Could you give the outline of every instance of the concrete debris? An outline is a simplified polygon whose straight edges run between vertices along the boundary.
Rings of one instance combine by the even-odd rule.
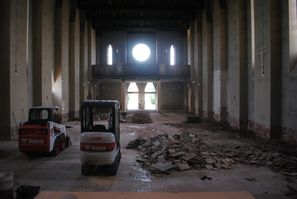
[[[180,171],[190,170],[192,168],[186,163],[178,163],[176,166],[177,170]]]
[[[287,186],[289,190],[291,193],[292,194],[297,195],[297,184],[295,183],[289,183],[291,184],[287,184]]]
[[[135,112],[135,113],[128,114],[128,116],[126,116],[126,122],[140,124],[148,123],[152,123],[152,120],[148,112],[144,112],[140,111],[139,112]]]
[[[205,168],[209,170],[215,169],[214,168],[212,165],[208,164],[204,166],[206,167]]]
[[[159,162],[152,165],[151,164],[151,168],[152,168],[158,171],[163,172],[167,172],[176,167],[171,161],[167,161],[169,162]]]
[[[204,169],[212,170],[217,169],[232,169],[235,164],[244,164],[258,166],[266,166],[279,173],[292,177],[297,177],[297,158],[294,156],[288,156],[284,154],[275,152],[268,149],[244,145],[209,145],[203,142],[196,134],[185,132],[185,133],[174,135],[173,136],[165,134],[145,139],[139,138],[130,142],[129,143],[126,148],[131,149],[136,149],[140,151],[140,155],[136,160],[142,167],[147,169],[154,174],[167,174],[174,170],[179,171],[183,171],[191,169],[201,170]]]
[[[135,149],[139,147],[141,145],[146,142],[144,139],[138,138],[140,139],[136,139],[129,142],[126,148],[129,149]]]

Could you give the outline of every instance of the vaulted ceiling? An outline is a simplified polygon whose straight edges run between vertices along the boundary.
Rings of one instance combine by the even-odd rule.
[[[78,0],[78,6],[81,10],[85,10],[87,16],[92,22],[94,27],[98,30],[116,29],[118,30],[135,29],[179,29],[184,30],[188,28],[190,22],[194,17],[196,12],[204,7],[202,0]]]

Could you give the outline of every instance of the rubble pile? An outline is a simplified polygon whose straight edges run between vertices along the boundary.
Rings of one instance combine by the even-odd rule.
[[[182,134],[173,136],[166,134],[146,139],[141,138],[131,141],[127,146],[128,149],[136,149],[140,151],[141,155],[137,158],[137,162],[139,162],[143,167],[148,169],[152,173],[163,173],[168,174],[171,170],[175,170],[182,171],[192,169],[212,169],[219,168],[228,169],[232,168],[233,160],[227,157],[221,157],[216,154],[206,152],[208,147],[203,143],[200,140],[195,134],[187,133]]]
[[[136,112],[128,115],[127,117],[127,121],[132,123],[141,124],[148,123],[152,123],[152,120],[148,112],[138,111],[140,112]]]
[[[139,162],[142,167],[147,169],[154,174],[168,174],[173,170],[181,171],[193,169],[231,169],[234,165],[239,163],[258,166],[267,166],[277,172],[291,176],[297,176],[297,158],[293,156],[288,156],[281,153],[274,152],[264,148],[256,147],[245,145],[208,145],[199,138],[197,134],[187,132],[179,135],[172,136],[167,134],[160,135],[146,139],[141,138],[131,141],[127,146],[128,149],[136,149],[141,152],[135,161]]]

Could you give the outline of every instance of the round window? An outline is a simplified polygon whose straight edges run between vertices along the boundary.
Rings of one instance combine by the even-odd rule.
[[[147,60],[150,56],[150,49],[147,45],[143,43],[138,43],[140,44],[135,45],[132,50],[132,54],[134,59],[140,62],[143,62]]]

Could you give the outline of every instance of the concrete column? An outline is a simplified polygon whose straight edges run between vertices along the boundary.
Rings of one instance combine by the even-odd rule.
[[[136,83],[138,87],[139,91],[138,96],[139,94],[139,106],[138,106],[140,110],[144,110],[145,104],[145,90],[144,92],[146,84],[147,83],[143,83],[137,82],[139,83]]]
[[[15,65],[10,63],[11,62],[10,57],[11,52],[10,51],[10,40],[11,30],[7,27],[10,27],[12,23],[11,19],[12,5],[12,1],[7,0],[0,2],[0,45],[1,49],[4,49],[0,57],[0,61],[1,65],[0,70],[0,81],[1,85],[6,85],[4,86],[0,86],[0,91],[2,96],[0,99],[2,114],[0,114],[0,139],[10,139],[11,119],[11,111],[10,102],[11,98],[10,93],[10,86],[11,88],[10,77],[11,65]]]
[[[199,101],[194,99],[196,99],[196,98],[194,90],[195,90],[196,74],[197,73],[196,70],[197,68],[194,62],[195,53],[194,48],[195,42],[194,44],[195,26],[194,22],[192,22],[188,31],[188,63],[190,66],[190,72],[191,78],[190,76],[190,81],[188,84],[188,106],[187,108],[190,113],[195,113],[195,101]]]
[[[161,112],[162,111],[161,106],[161,81],[158,81],[157,84],[157,106],[158,112]]]
[[[86,11],[81,11],[80,16],[80,101],[87,99],[88,91],[89,87],[88,70],[88,32],[87,27],[88,29],[88,23],[86,19],[85,12]]]
[[[121,83],[121,90],[120,103],[121,109],[122,111],[126,111],[126,102],[125,104],[126,96],[126,84],[123,80]]]
[[[91,80],[92,78],[92,65],[95,65],[96,63],[96,36],[95,31],[92,27],[91,21],[89,24],[88,22],[88,79]]]
[[[193,86],[195,98],[195,113],[201,115],[199,116],[203,116],[202,112],[203,104],[203,84],[202,65],[203,61],[202,52],[202,17],[201,12],[198,12],[195,18],[194,27],[194,77],[195,75]]]
[[[183,31],[185,32],[182,32],[181,43],[182,43],[181,48],[182,49],[181,53],[182,53],[180,57],[181,57],[180,63],[185,64],[187,63],[188,52],[187,47],[187,31]],[[178,60],[177,61],[176,59],[177,63],[179,63]]]
[[[37,1],[33,1],[33,39],[34,37],[33,46],[33,106],[48,105],[52,105],[52,92],[55,92],[56,88],[52,81],[53,75],[53,71],[55,64],[55,25],[54,19],[55,19],[55,1],[39,1],[35,0]]]
[[[60,3],[56,2],[55,17],[55,57],[54,80],[53,85],[55,88],[55,92],[53,92],[53,103],[61,107],[63,120],[67,120],[68,118],[69,106],[68,108],[69,100],[69,95],[68,91],[69,87],[69,76],[68,78],[69,72],[69,19],[70,13],[69,9],[70,6],[68,1],[59,1]]]
[[[203,53],[202,51],[203,57],[203,117],[210,119],[212,119],[213,115],[212,106],[213,108],[213,27],[212,20],[208,18],[210,16],[206,16],[206,12],[205,10],[202,19],[202,35],[203,39],[202,43],[203,47]]]
[[[42,105],[42,18],[43,20],[42,14],[42,10],[43,6],[42,5],[42,1],[33,1],[33,31],[33,39],[34,37],[33,46],[33,106],[38,106]]]
[[[213,29],[213,59],[214,63],[213,84],[213,105],[214,119],[217,121],[226,121],[227,119],[227,60],[227,12],[223,5],[219,5],[219,1],[214,1],[214,5],[213,20],[214,24]]]
[[[27,1],[19,1],[11,1],[11,17],[6,19],[11,20],[10,33],[11,31],[10,38],[10,96],[11,94],[10,102],[11,110],[10,108],[11,120],[11,138],[17,138],[17,130],[19,123],[24,121],[27,119],[28,109],[28,98],[29,94],[27,92],[29,84],[27,72],[28,68],[28,55],[27,57],[28,50],[27,45],[29,19],[28,16],[28,7],[29,5]]]
[[[297,86],[297,66],[296,62],[297,50],[297,45],[295,45],[297,42],[297,17],[297,4],[295,0],[290,0],[288,1],[281,1],[282,15],[281,20],[282,18],[282,68],[281,75],[282,73],[281,81],[282,79],[281,86],[282,84],[281,91],[282,102],[281,107],[282,133],[282,139],[288,142],[295,144],[297,143],[297,124],[296,120],[297,116]]]
[[[0,1],[0,46],[3,50],[0,56],[0,61],[1,65],[0,70],[0,82],[2,86],[0,86],[1,97],[0,101],[2,113],[0,115],[0,139],[17,139],[17,131],[20,123],[27,120],[28,108],[32,103],[29,98],[32,93],[32,88],[29,88],[31,79],[28,73],[30,65],[29,64],[29,50],[28,46],[29,30],[29,9],[30,5],[27,0],[23,1],[11,0],[13,1]],[[26,91],[31,90],[31,93]]]
[[[247,16],[247,70],[248,78],[247,76],[248,86],[248,129],[249,131],[253,131],[254,114],[254,96],[255,90],[254,92],[255,87],[254,82],[255,59],[255,28],[254,21],[255,23],[254,6],[254,1],[256,0],[249,0],[246,2]]]
[[[69,38],[69,100],[69,117],[72,119],[77,118],[79,117],[80,99],[79,101],[80,77],[79,71],[80,63],[80,26],[79,11],[77,11],[75,6],[71,11],[70,21]]]
[[[245,0],[231,0],[227,2],[228,10],[228,75],[228,85],[227,83],[228,95],[227,101],[228,107],[227,109],[228,113],[228,119],[230,126],[234,128],[238,128],[244,130],[247,128],[247,84],[246,57],[246,19]]]
[[[254,2],[255,4],[255,55],[255,101],[254,124],[254,130],[258,136],[270,138],[280,138],[281,120],[281,77],[280,73],[281,55],[281,22],[280,24],[281,16],[280,12],[281,6],[280,1],[274,0],[258,0]]]
[[[101,61],[100,57],[101,59],[100,51],[101,53],[101,34],[100,32],[96,32],[96,65],[98,65],[102,64]]]
[[[182,104],[181,110],[186,111],[188,106],[189,106],[188,101],[188,97],[186,96],[189,96],[187,85],[187,84],[186,80],[185,82],[181,82],[179,87],[180,87],[181,92],[180,92],[183,97],[183,106]],[[193,99],[193,103],[195,103],[194,101]]]

